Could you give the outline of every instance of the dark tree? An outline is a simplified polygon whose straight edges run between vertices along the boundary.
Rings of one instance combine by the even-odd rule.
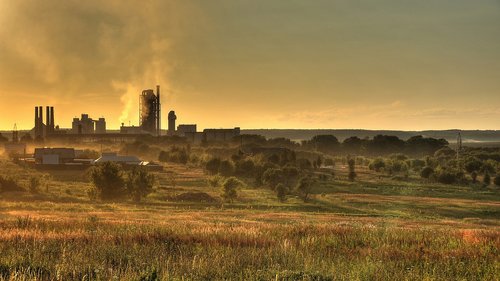
[[[282,202],[286,201],[287,189],[284,184],[280,183],[276,186],[276,194],[279,201]]]
[[[335,136],[331,135],[316,135],[318,136],[314,136],[311,140],[304,143],[308,148],[312,149],[326,153],[331,153],[337,151],[340,145],[339,141],[338,140]]]
[[[499,174],[495,176],[494,181],[493,181],[496,186],[500,187],[500,174]]]
[[[209,173],[213,175],[218,173],[219,172],[219,168],[221,161],[219,158],[210,158],[212,159],[208,160],[205,166],[205,168]]]
[[[96,189],[98,197],[103,200],[110,200],[124,198],[127,194],[122,168],[118,165],[112,162],[104,162],[92,168],[91,173],[90,171],[91,180]]]
[[[433,173],[434,175],[434,170],[433,168],[429,166],[426,166],[421,170],[420,175],[422,178],[428,179],[430,178]]]
[[[311,177],[309,176],[305,176],[300,179],[297,184],[296,189],[297,192],[300,198],[305,202],[307,202],[312,191],[312,188],[314,183]]]
[[[262,177],[263,181],[264,184],[268,186],[274,191],[276,187],[279,183],[283,182],[284,178],[283,172],[281,169],[275,168],[269,168],[264,172]]]
[[[360,139],[359,137],[354,136],[345,139],[342,144],[343,151],[346,153],[353,154],[361,154],[362,150],[363,150],[367,143],[367,141],[365,140]]]
[[[150,194],[153,190],[155,182],[155,177],[144,169],[140,168],[136,168],[128,173],[126,182],[127,190],[129,194],[135,202],[140,202],[142,198]]]
[[[223,176],[227,177],[232,175],[234,172],[234,167],[232,163],[228,160],[221,160],[219,166],[219,173]]]
[[[491,178],[489,174],[490,173],[486,173],[483,178],[483,182],[486,187],[490,185],[491,183]]]
[[[348,164],[349,172],[348,177],[350,181],[354,181],[357,175],[355,171],[355,160],[353,158],[349,158],[348,160]]]
[[[222,197],[226,200],[230,202],[234,202],[232,201],[237,198],[237,188],[244,185],[243,184],[243,183],[236,178],[234,177],[228,177],[224,182],[222,186]]]

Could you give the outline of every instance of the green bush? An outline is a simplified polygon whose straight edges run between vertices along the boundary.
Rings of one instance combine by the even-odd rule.
[[[110,200],[119,199],[125,197],[127,194],[126,186],[121,166],[112,162],[104,162],[92,168],[90,174],[91,180],[96,189],[97,197],[103,200]]]
[[[227,177],[233,175],[234,171],[234,167],[232,163],[228,160],[221,160],[219,166],[219,173],[222,175]]]
[[[269,168],[264,172],[262,177],[263,181],[263,183],[269,187],[273,190],[275,190],[276,186],[284,180],[283,170],[276,168]]]
[[[379,172],[383,169],[384,169],[386,165],[385,166],[385,161],[381,158],[380,157],[371,161],[368,167],[371,170],[375,170],[373,171]]]
[[[354,181],[357,176],[356,172],[355,171],[355,160],[353,158],[349,158],[351,159],[348,159],[348,163],[349,171],[348,177],[350,181]]]
[[[276,187],[276,194],[279,201],[282,202],[286,201],[286,197],[288,190],[282,183],[279,183]]]
[[[442,170],[440,170],[437,174],[437,178],[438,182],[445,184],[453,184],[457,182],[458,178],[457,179],[457,174],[453,171],[452,171],[444,169]]]
[[[434,174],[434,170],[433,168],[429,166],[426,166],[421,170],[420,175],[422,178],[428,179]]]
[[[205,167],[206,171],[211,174],[213,175],[218,173],[221,161],[219,158],[215,157],[213,158],[212,158],[206,162]]]
[[[39,177],[35,176],[31,176],[29,180],[29,186],[28,184],[29,190],[30,192],[36,194],[34,193],[38,193],[40,191],[41,181]]]
[[[224,178],[219,175],[215,175],[207,178],[207,182],[210,187],[219,187],[221,184],[223,179]]]
[[[489,186],[491,183],[491,178],[489,174],[490,173],[486,173],[483,178],[483,182],[485,186]]]
[[[500,187],[500,174],[496,175],[493,181],[496,186]]]
[[[314,183],[313,179],[309,176],[306,176],[301,178],[298,182],[296,187],[296,191],[301,199],[305,202],[307,202],[312,191],[312,188]]]
[[[234,177],[231,177],[226,179],[222,186],[222,197],[227,201],[231,202],[235,199],[237,198],[237,188],[244,185],[241,181]]]
[[[130,195],[135,202],[140,202],[141,199],[151,193],[153,189],[155,182],[155,177],[144,169],[140,168],[136,168],[128,173],[127,178],[126,185],[128,194]]]

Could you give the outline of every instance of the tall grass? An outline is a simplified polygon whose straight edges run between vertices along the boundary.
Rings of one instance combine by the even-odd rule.
[[[8,280],[38,279],[71,280],[155,280],[211,280],[215,279],[236,280],[415,280],[429,279],[450,280],[496,280],[500,268],[500,232],[493,230],[464,230],[429,228],[409,228],[345,225],[332,223],[296,224],[282,224],[271,222],[236,223],[232,222],[189,220],[182,224],[175,222],[147,223],[120,221],[105,221],[92,216],[81,220],[61,220],[53,221],[30,218],[28,226],[18,222],[26,219],[1,221],[0,228],[0,278]]]

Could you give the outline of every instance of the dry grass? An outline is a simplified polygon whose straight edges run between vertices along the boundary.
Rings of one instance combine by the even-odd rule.
[[[206,186],[205,177],[200,169],[168,164],[166,173],[158,174],[160,188],[141,204],[102,202],[90,202],[84,192],[90,185],[84,178],[84,173],[67,175],[59,173],[50,175],[49,188],[39,194],[19,193],[0,194],[0,280],[156,280],[297,280],[497,280],[500,269],[500,207],[498,190],[475,190],[467,187],[437,186],[379,180],[363,170],[362,182],[351,183],[338,179],[317,185],[312,201],[306,204],[291,196],[286,203],[278,203],[272,191],[248,186],[240,191],[240,199],[233,204],[211,203],[205,204],[162,200],[186,192],[205,192],[216,198],[220,190]],[[35,172],[4,163],[3,170],[15,174],[21,181]],[[173,174],[175,178],[175,186],[170,182]]]

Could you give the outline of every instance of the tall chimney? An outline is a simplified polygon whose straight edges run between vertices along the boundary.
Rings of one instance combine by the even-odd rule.
[[[36,137],[39,133],[39,117],[38,108],[39,110],[38,106],[35,106],[35,127],[34,131],[35,137],[36,139]]]
[[[54,112],[54,108],[55,107],[51,106],[51,131],[53,132],[55,127]]]
[[[157,136],[161,136],[161,109],[160,92],[160,85],[158,85],[156,86],[157,96],[157,132]]]
[[[50,107],[48,106],[46,106],[46,126],[49,127],[50,127],[51,120],[50,119]]]
[[[43,137],[44,133],[43,126],[43,106],[39,106],[39,133],[40,137]]]

